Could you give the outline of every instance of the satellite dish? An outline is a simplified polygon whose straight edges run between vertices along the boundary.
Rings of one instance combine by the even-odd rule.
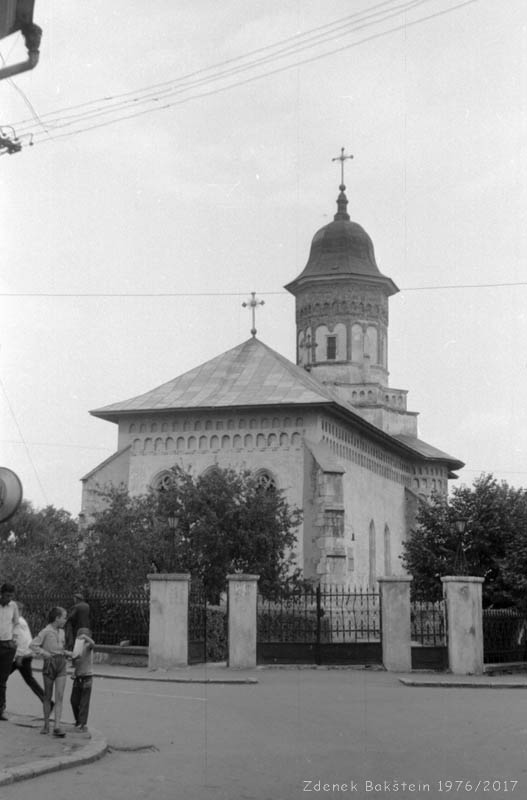
[[[17,475],[12,471],[4,467],[0,467],[0,523],[7,521],[17,510],[23,498],[23,491],[21,482]]]

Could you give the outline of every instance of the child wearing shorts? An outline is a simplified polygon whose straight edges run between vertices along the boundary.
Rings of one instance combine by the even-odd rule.
[[[74,668],[74,681],[70,700],[75,720],[75,728],[82,732],[87,732],[87,723],[93,678],[93,656],[94,642],[91,637],[91,631],[87,628],[78,628],[72,660]]]
[[[66,610],[61,607],[53,607],[48,614],[48,624],[32,641],[30,647],[34,653],[43,657],[44,661],[42,673],[44,686],[44,698],[43,702],[44,714],[44,723],[41,733],[45,734],[49,733],[49,721],[51,710],[53,687],[55,687],[55,704],[54,708],[55,720],[53,735],[59,737],[64,737],[65,733],[60,727],[66,676],[67,657],[71,657],[72,653],[64,649],[65,639],[64,628],[67,616]]]

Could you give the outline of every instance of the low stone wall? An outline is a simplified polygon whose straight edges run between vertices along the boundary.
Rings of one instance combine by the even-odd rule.
[[[96,645],[94,653],[94,664],[105,664],[125,666],[129,666],[144,667],[148,666],[148,647],[132,646],[124,646]]]

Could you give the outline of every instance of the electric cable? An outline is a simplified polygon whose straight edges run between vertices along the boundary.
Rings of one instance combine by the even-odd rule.
[[[204,92],[193,94],[185,98],[144,109],[138,111],[64,133],[57,133],[52,139],[65,138],[85,132],[148,114],[158,110],[164,110],[198,99],[215,95],[269,76],[278,74],[290,69],[307,64],[349,49],[390,34],[422,23],[447,14],[478,1],[479,0],[465,0],[452,7],[437,12],[372,35],[324,53],[313,56],[309,58],[279,67],[273,70]],[[38,138],[39,134],[35,133],[35,144],[43,144],[45,140]],[[57,124],[55,128],[66,127],[73,123],[66,122],[62,125]],[[86,120],[95,113],[100,114],[100,112],[89,112],[86,116]],[[149,100],[148,102],[159,102],[159,98]],[[78,125],[84,119],[79,119],[75,121]],[[419,3],[424,0],[414,0]],[[215,79],[211,78],[209,82]]]

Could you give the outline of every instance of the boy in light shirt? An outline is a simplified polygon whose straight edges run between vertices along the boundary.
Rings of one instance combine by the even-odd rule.
[[[77,632],[72,661],[74,668],[74,681],[70,700],[75,720],[75,728],[82,732],[88,732],[87,723],[93,678],[93,656],[94,642],[91,638],[91,631],[87,628],[79,628]]]
[[[56,606],[51,609],[48,616],[48,624],[33,640],[30,645],[32,652],[43,657],[44,661],[42,672],[44,685],[44,723],[41,733],[48,734],[53,690],[55,688],[55,723],[53,731],[53,735],[61,738],[65,736],[64,730],[60,727],[64,692],[66,680],[66,659],[72,656],[71,652],[65,649],[65,643],[64,628],[67,616],[64,608]]]
[[[42,704],[44,700],[44,691],[33,675],[32,668],[33,651],[29,648],[33,638],[28,624],[23,615],[24,611],[24,604],[19,601],[15,601],[19,612],[19,619],[14,628],[14,635],[16,642],[16,654],[11,669],[11,675],[14,671],[18,670],[25,682],[39,699]]]

